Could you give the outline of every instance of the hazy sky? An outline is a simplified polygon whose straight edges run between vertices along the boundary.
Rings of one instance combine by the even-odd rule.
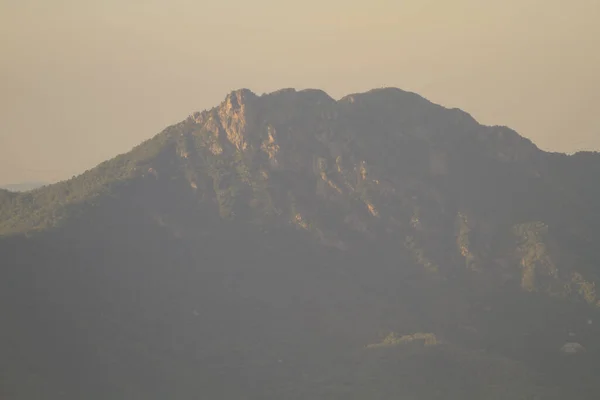
[[[132,147],[194,111],[217,105],[230,90],[246,87],[260,93],[284,87],[321,88],[334,97],[382,86],[393,86],[418,93],[445,106],[462,108],[483,123],[509,125],[547,150],[571,152],[582,149],[600,149],[600,0],[365,0],[128,0],[0,0],[0,184],[31,180],[53,181],[74,175]]]

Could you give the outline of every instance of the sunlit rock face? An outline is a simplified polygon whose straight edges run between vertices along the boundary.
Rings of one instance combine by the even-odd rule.
[[[82,384],[77,399],[98,393],[98,398],[289,398],[528,399],[561,400],[584,380],[591,390],[577,392],[595,394],[598,351],[600,299],[595,285],[600,281],[599,204],[600,155],[593,153],[566,155],[546,153],[507,127],[484,127],[463,111],[441,107],[415,94],[388,87],[335,100],[322,91],[286,89],[261,95],[244,89],[230,92],[219,106],[193,114],[131,150],[70,180],[21,194],[0,190],[0,348],[0,399],[5,387],[36,388],[19,398],[42,398],[60,381],[58,393]],[[99,369],[114,373],[98,384]],[[584,357],[565,358],[562,354],[580,354]],[[56,367],[66,356],[69,366]],[[570,390],[559,390],[566,381]]]
[[[563,353],[567,355],[572,355],[585,352],[585,348],[579,343],[575,342],[569,342],[564,345],[563,345],[560,350]]]

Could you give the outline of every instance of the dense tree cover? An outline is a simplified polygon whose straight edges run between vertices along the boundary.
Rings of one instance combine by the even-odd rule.
[[[166,398],[329,399],[596,399],[600,389],[594,374],[600,366],[599,305],[595,287],[599,274],[600,195],[595,182],[600,174],[600,155],[591,152],[567,156],[543,152],[508,128],[481,126],[466,113],[437,106],[416,95],[391,88],[354,95],[335,102],[323,92],[286,90],[259,96],[245,90],[231,93],[220,106],[191,116],[126,153],[65,182],[20,194],[0,191],[0,397],[8,399],[162,399]],[[559,352],[565,342],[579,341],[587,351],[570,357]]]

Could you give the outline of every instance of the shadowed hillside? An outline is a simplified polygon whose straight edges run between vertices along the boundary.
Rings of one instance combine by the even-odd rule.
[[[442,108],[415,94],[395,89],[380,89],[335,100],[322,91],[287,89],[259,96],[245,89],[230,93],[221,105],[192,115],[131,150],[73,179],[24,193],[0,191],[0,319],[0,394],[7,399],[162,399],[223,398],[272,399],[507,399],[596,399],[600,389],[593,374],[600,366],[600,299],[594,284],[600,280],[600,188],[600,154],[547,154],[509,128],[482,126],[462,110]],[[567,342],[579,342],[586,351],[568,357],[559,350]]]

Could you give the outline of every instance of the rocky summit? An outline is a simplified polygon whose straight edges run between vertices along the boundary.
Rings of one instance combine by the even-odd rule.
[[[545,152],[506,126],[483,126],[465,112],[433,104],[419,95],[387,87],[334,100],[323,91],[286,89],[260,96],[246,89],[231,92],[218,107],[193,114],[131,150],[70,180],[21,193],[0,190],[0,397],[4,399],[198,399],[519,399],[596,399],[600,390],[594,372],[600,369],[600,296],[594,287],[600,278],[600,153],[584,152],[571,155]]]

